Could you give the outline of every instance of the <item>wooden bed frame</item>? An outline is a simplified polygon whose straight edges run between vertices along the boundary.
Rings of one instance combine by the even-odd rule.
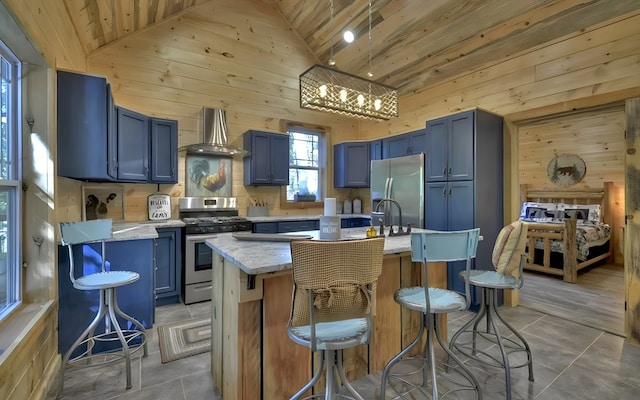
[[[529,249],[534,249],[535,238],[543,238],[544,246],[542,264],[534,264],[534,258],[532,254],[523,268],[530,270],[562,276],[564,281],[571,283],[577,283],[577,271],[604,259],[608,259],[609,264],[613,262],[613,252],[611,248],[611,240],[609,240],[608,250],[603,254],[578,263],[577,256],[576,229],[577,225],[575,219],[564,219],[564,224],[536,223],[528,223],[528,241]],[[525,202],[539,202],[577,204],[600,204],[602,221],[611,224],[613,219],[613,182],[605,182],[603,189],[579,189],[575,190],[565,189],[561,190],[553,189],[528,189],[526,185],[521,185],[520,190],[521,205]],[[552,240],[561,240],[563,248],[563,268],[555,268],[550,265]]]

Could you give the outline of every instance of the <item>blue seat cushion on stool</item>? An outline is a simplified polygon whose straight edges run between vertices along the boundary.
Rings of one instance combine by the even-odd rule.
[[[489,270],[471,270],[469,276],[469,283],[481,287],[500,289],[517,289],[519,285],[518,279],[511,275],[507,275],[499,274],[498,272]],[[466,271],[462,271],[459,276],[464,279],[466,275]]]
[[[133,283],[139,279],[139,274],[135,272],[125,271],[106,271],[83,276],[75,280],[74,285],[75,288],[81,290],[96,290],[117,287]]]
[[[408,287],[397,290],[394,296],[396,302],[409,309],[426,313],[446,313],[458,311],[466,309],[466,301],[465,297],[456,292],[441,288],[429,287],[430,310],[426,310],[425,287],[419,286],[417,287]]]
[[[354,319],[343,320],[332,322],[321,322],[316,324],[316,338],[318,350],[335,350],[358,346],[367,343],[367,318],[356,318]],[[288,328],[288,335],[294,342],[311,348],[311,329],[309,325],[303,325]]]

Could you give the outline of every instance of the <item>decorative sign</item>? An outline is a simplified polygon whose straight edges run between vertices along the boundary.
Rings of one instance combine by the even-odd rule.
[[[171,218],[171,211],[170,196],[165,194],[153,194],[148,196],[148,216],[149,220],[166,220]]]
[[[547,174],[550,181],[562,187],[569,187],[576,184],[582,180],[586,172],[586,166],[584,160],[577,155],[573,154],[560,154],[550,161],[547,167]]]

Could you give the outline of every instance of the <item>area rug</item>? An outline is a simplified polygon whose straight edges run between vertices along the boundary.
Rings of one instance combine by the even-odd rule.
[[[196,319],[158,326],[158,334],[161,358],[161,363],[166,363],[183,358],[210,351],[211,349],[211,319]]]

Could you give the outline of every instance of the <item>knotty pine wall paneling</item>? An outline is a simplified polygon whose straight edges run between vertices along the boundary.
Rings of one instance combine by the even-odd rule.
[[[225,108],[227,116],[229,144],[242,148],[242,134],[249,129],[283,132],[286,120],[328,128],[327,147],[329,152],[324,171],[327,175],[327,197],[346,196],[333,188],[333,163],[331,151],[336,142],[359,139],[358,120],[321,112],[304,110],[299,107],[299,74],[318,61],[309,54],[300,39],[293,35],[282,17],[266,4],[244,0],[223,0],[199,5],[178,17],[117,41],[90,54],[88,58],[88,69],[92,73],[106,76],[111,84],[115,103],[153,117],[178,119],[179,147],[201,141],[200,116],[202,107]],[[270,214],[319,214],[322,209],[280,209],[280,187],[244,187],[242,158],[232,158],[232,195],[237,197],[241,214],[245,213],[251,197],[269,200]],[[146,196],[156,190],[156,185],[136,185],[126,190],[127,220],[146,220]],[[183,196],[186,177],[184,153],[179,154],[179,183],[175,185],[161,185],[161,191],[172,195],[172,210],[177,216],[177,197]]]

